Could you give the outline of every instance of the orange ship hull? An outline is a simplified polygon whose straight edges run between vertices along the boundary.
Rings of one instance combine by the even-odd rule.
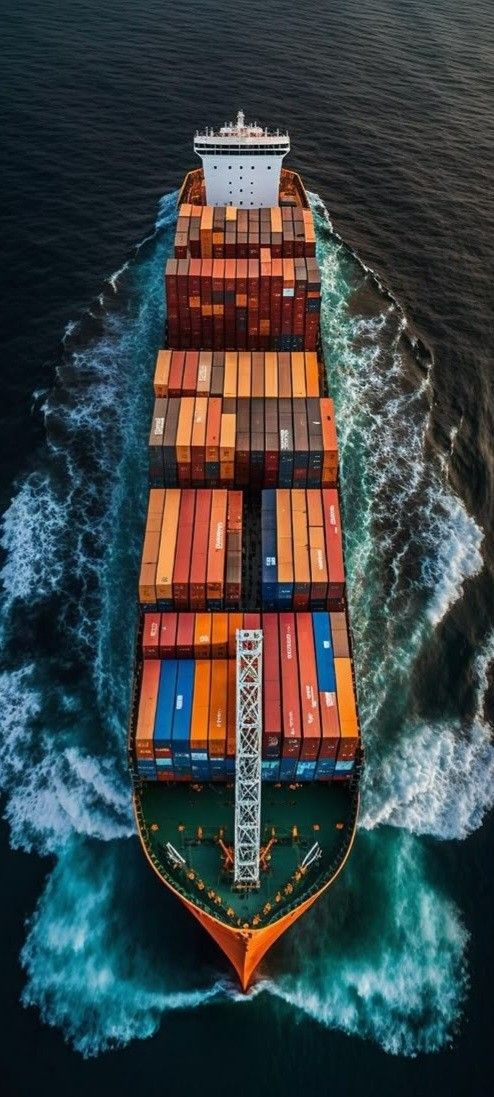
[[[210,935],[229,960],[236,972],[243,990],[247,991],[257,968],[262,959],[273,945],[282,935],[292,925],[331,887],[345,866],[354,842],[357,822],[353,826],[345,856],[337,870],[318,891],[301,902],[298,906],[275,922],[260,928],[235,928],[227,925],[202,910],[192,901],[182,896],[159,871],[149,856],[145,843],[142,838],[136,813],[137,827],[142,847],[149,864],[162,883],[175,895]]]

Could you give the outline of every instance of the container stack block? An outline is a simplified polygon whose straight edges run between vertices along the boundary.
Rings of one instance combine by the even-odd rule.
[[[263,629],[263,701],[262,780],[273,782],[346,781],[354,772],[360,736],[346,600],[342,529],[338,488],[339,462],[334,403],[325,393],[324,365],[318,352],[322,279],[316,258],[316,237],[312,212],[293,202],[259,210],[183,203],[179,208],[173,252],[165,271],[168,347],[158,352],[154,375],[154,405],[149,436],[149,497],[139,580],[140,630],[140,688],[135,723],[136,772],[143,781],[234,781],[236,746],[236,630]],[[244,525],[244,490],[260,507],[260,604],[247,613],[249,564]]]

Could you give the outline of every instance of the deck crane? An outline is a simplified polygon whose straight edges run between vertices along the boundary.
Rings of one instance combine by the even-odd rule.
[[[236,747],[235,802],[234,871],[234,887],[241,889],[259,888],[260,878],[261,773],[262,735],[262,662],[263,634],[261,629],[249,630],[239,628],[236,632]]]

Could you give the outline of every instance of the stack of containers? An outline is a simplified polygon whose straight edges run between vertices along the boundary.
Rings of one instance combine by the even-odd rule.
[[[346,613],[303,612],[282,614],[198,613],[145,614],[142,633],[143,673],[136,742],[139,775],[147,780],[193,779],[200,780],[224,780],[234,775],[235,756],[236,632],[238,628],[262,628],[264,641],[262,774],[265,781],[305,781],[345,778],[353,771],[358,740],[358,724]]]
[[[342,535],[337,489],[311,489],[280,489],[262,492],[261,532],[262,546],[262,604],[265,609],[291,609],[318,608],[341,609],[344,603],[345,587]]]
[[[175,348],[264,350],[270,347],[280,351],[316,351],[321,301],[321,283],[316,260],[311,258],[273,260],[268,249],[261,249],[260,259],[168,259],[165,273],[166,292],[169,305],[167,313],[168,340]],[[281,295],[281,324],[279,313]]]
[[[295,397],[320,397],[320,370],[317,353],[313,351],[308,352],[248,351],[177,350],[163,349],[158,352],[154,378],[154,392],[156,398],[191,396],[256,397],[290,398]]]
[[[179,209],[174,246],[174,255],[176,259],[195,258],[249,258],[258,259],[262,250],[268,248],[273,258],[315,257],[315,231],[311,210],[295,207],[271,207],[243,210],[233,207],[204,207],[183,203]]]
[[[151,486],[243,486],[264,487],[280,485],[288,487],[336,486],[338,471],[338,453],[332,400],[324,398],[294,398],[279,400],[270,396],[246,398],[234,395],[212,396],[185,396],[158,398],[155,402],[149,440],[149,476]],[[229,383],[227,362],[224,385],[226,391],[235,393],[235,375]]]
[[[154,376],[155,405],[149,442],[151,489],[139,587],[143,619],[142,643],[143,669],[136,735],[137,773],[146,780],[224,780],[235,776],[236,629],[262,627],[264,640],[263,681],[263,779],[275,781],[346,779],[354,767],[359,731],[344,595],[343,555],[337,490],[338,456],[333,403],[320,397],[320,370],[316,350],[321,302],[321,279],[315,256],[313,214],[294,205],[253,211],[182,204],[179,212],[174,257],[166,266],[168,338],[173,347],[159,352]],[[275,612],[237,613],[241,595],[242,561],[242,493],[224,490],[233,484],[262,488],[262,606]],[[331,613],[306,611],[324,605]]]
[[[142,609],[155,610],[179,609],[212,610],[238,605],[241,597],[242,529],[242,493],[224,490],[167,488],[151,490],[149,501],[139,583],[139,599]]]

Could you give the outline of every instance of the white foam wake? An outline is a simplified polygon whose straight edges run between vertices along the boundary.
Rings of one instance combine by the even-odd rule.
[[[26,479],[3,515],[0,542],[6,554],[6,559],[0,574],[6,597],[3,614],[4,618],[15,600],[31,603],[42,600],[57,590],[61,581],[64,567],[62,539],[67,519],[67,499],[57,493],[48,476],[40,473],[34,473]]]
[[[362,839],[357,869],[366,876],[367,888],[363,890],[355,876],[347,878],[339,903],[319,902],[317,916],[306,916],[292,939],[289,966],[291,972],[265,984],[273,995],[326,1027],[376,1041],[387,1053],[410,1056],[435,1051],[451,1041],[467,988],[464,954],[468,938],[456,908],[428,883],[417,842],[403,833],[388,845],[380,839],[380,852],[375,838]]]
[[[45,1023],[61,1028],[66,1038],[85,1058],[127,1044],[132,1040],[148,1038],[156,1033],[165,1014],[171,1010],[195,1008],[215,998],[219,992],[219,986],[209,984],[202,989],[185,986],[165,935],[159,938],[159,954],[153,956],[140,937],[131,914],[135,901],[122,920],[122,893],[125,886],[118,860],[112,847],[106,847],[104,855],[79,842],[68,846],[52,874],[31,921],[21,960],[28,976],[22,999],[24,1006],[37,1006]],[[182,956],[184,971],[188,958]]]
[[[399,741],[388,751],[376,749],[376,755],[364,774],[361,825],[368,830],[384,824],[402,828],[417,835],[426,834],[443,839],[463,839],[481,825],[486,814],[494,805],[494,747],[491,730],[484,716],[484,706],[488,683],[488,671],[494,660],[494,635],[493,633],[475,661],[474,671],[477,681],[474,716],[469,722],[438,721],[429,723],[407,724]]]
[[[106,841],[130,836],[134,830],[131,810],[129,783],[119,770],[113,755],[94,757],[78,744],[78,713],[74,710],[74,727],[68,731],[61,728],[56,731],[43,726],[41,718],[43,710],[42,696],[35,684],[35,666],[27,665],[15,671],[0,674],[0,706],[2,729],[0,744],[0,787],[8,795],[4,816],[11,826],[11,846],[29,851],[34,849],[41,854],[60,852],[73,834],[95,837]],[[71,699],[67,697],[66,706],[70,714]]]

